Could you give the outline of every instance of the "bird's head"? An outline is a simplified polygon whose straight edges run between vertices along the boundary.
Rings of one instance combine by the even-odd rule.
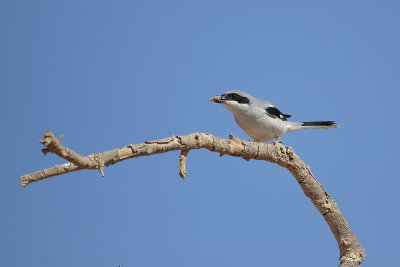
[[[218,103],[222,103],[226,108],[232,112],[239,110],[241,110],[249,105],[250,103],[251,96],[248,94],[244,92],[237,90],[231,90],[233,91],[228,91],[220,95],[215,96],[210,98],[210,101]]]

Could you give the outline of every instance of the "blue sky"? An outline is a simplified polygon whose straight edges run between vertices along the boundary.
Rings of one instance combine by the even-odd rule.
[[[282,138],[309,165],[319,181],[336,201],[367,253],[363,266],[394,266],[398,261],[400,235],[398,154],[399,148],[398,102],[400,95],[400,5],[397,1],[1,1],[0,6],[0,72],[2,128],[1,134],[2,152],[0,156],[3,172],[0,189],[1,210],[0,233],[1,266],[216,266],[338,266],[339,253],[336,242],[326,223],[287,170],[268,162],[248,161],[201,150],[189,152],[187,178],[183,181],[178,175],[179,152],[128,160],[105,169],[105,177],[101,178],[98,171],[81,171],[34,183],[23,189],[19,184],[19,176],[65,162],[54,155],[42,156],[40,140],[47,128],[64,137],[63,144],[85,155],[144,141],[195,132],[206,132],[222,137],[232,134],[245,139],[249,138],[234,122],[232,115],[221,106],[207,101],[210,97],[231,89],[244,90],[257,97],[269,100],[294,120],[336,120],[342,127],[329,130],[310,130],[288,134]]]

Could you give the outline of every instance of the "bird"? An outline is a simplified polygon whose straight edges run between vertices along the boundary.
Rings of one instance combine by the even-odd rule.
[[[260,142],[264,143],[269,141],[281,143],[280,138],[284,135],[291,132],[306,129],[326,129],[338,127],[336,121],[321,121],[299,122],[288,121],[287,119],[292,115],[284,114],[274,105],[268,101],[256,98],[245,92],[238,90],[232,90],[210,98],[210,101],[223,104],[233,115],[236,122],[255,142]]]

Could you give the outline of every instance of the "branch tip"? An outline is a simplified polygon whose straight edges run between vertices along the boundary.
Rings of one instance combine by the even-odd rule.
[[[49,154],[50,150],[49,148],[43,148],[45,149],[41,149],[42,153],[46,156],[47,154],[48,152]]]
[[[27,186],[28,182],[24,181],[20,182],[20,185],[24,187],[25,189]],[[23,178],[21,177],[20,177],[21,179]]]
[[[178,165],[180,170],[179,173],[180,177],[183,179],[184,179],[187,173],[186,164],[186,160],[189,150],[181,150],[180,158],[179,161]]]
[[[104,177],[104,172],[103,172],[104,170],[104,166],[99,166],[99,168],[98,168],[101,173],[102,177]]]
[[[51,132],[53,131],[47,130],[44,132],[44,137],[52,137],[55,135]]]

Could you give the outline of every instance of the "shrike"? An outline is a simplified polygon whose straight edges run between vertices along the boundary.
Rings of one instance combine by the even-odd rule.
[[[327,129],[337,127],[333,121],[293,122],[286,119],[291,117],[291,115],[283,114],[271,103],[265,100],[257,99],[242,91],[236,90],[232,90],[211,98],[210,101],[223,104],[227,109],[233,113],[236,123],[252,138],[257,142],[279,141],[280,137],[287,133],[299,130],[314,128],[312,129]]]

